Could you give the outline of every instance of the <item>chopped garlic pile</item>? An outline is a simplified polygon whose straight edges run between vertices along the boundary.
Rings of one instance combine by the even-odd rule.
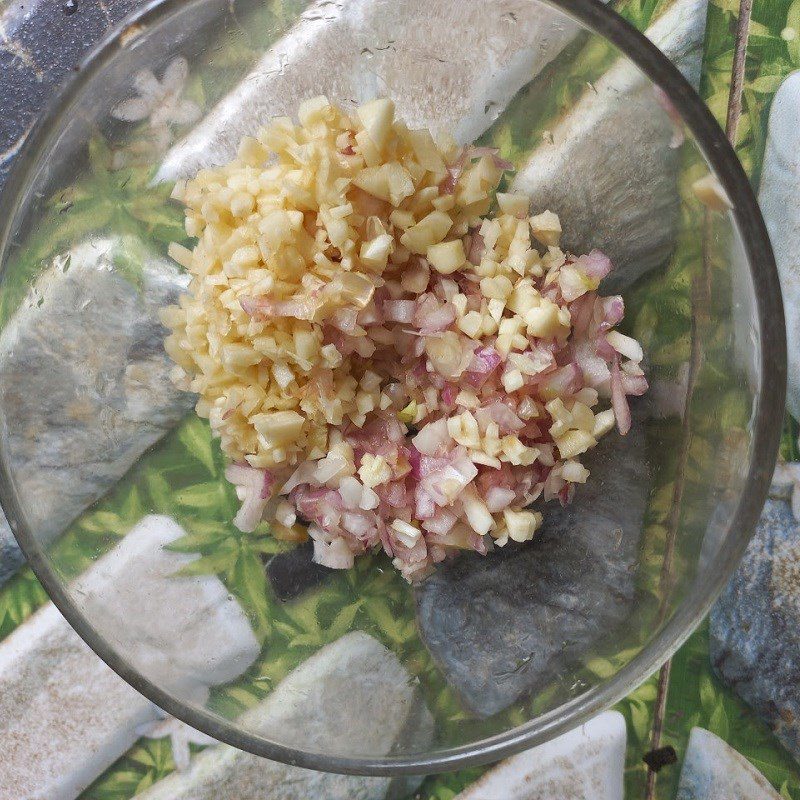
[[[425,576],[434,564],[463,547],[485,552],[490,545],[531,539],[543,518],[527,507],[538,498],[569,500],[574,486],[589,477],[578,458],[617,424],[623,434],[631,425],[626,396],[646,391],[639,343],[612,329],[623,317],[623,299],[595,294],[612,264],[598,251],[576,257],[559,250],[559,218],[548,210],[530,217],[527,197],[495,192],[504,172],[512,167],[491,148],[462,147],[396,121],[392,101],[379,98],[360,107],[353,118],[320,96],[299,107],[299,126],[285,118],[274,120],[257,138],[243,140],[236,161],[177,186],[174,195],[185,203],[187,233],[200,239],[193,251],[172,244],[169,253],[193,275],[190,290],[163,318],[172,331],[166,342],[179,386],[199,394],[198,415],[208,418],[232,464],[227,474],[244,502],[235,522],[249,531],[267,514],[277,536],[303,536],[297,520],[308,520],[317,561],[330,567],[349,568],[355,555],[380,545],[409,580]],[[612,407],[599,411],[600,397],[610,397]]]

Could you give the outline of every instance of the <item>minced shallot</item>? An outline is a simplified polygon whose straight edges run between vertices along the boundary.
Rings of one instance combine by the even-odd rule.
[[[176,383],[199,396],[197,414],[207,418],[231,462],[225,473],[243,503],[233,523],[248,532],[267,518],[275,536],[297,540],[312,537],[316,562],[334,569],[349,569],[358,555],[382,548],[409,582],[427,576],[435,564],[467,548],[484,554],[494,546],[530,540],[543,522],[534,501],[566,503],[590,475],[579,459],[616,425],[622,435],[632,427],[628,397],[647,391],[639,343],[615,329],[624,317],[623,298],[599,296],[599,284],[613,267],[599,250],[576,256],[559,249],[560,220],[548,210],[531,216],[527,196],[496,191],[504,172],[513,168],[491,147],[465,147],[402,124],[389,100],[371,100],[351,116],[320,97],[301,105],[298,125],[285,118],[275,120],[254,139],[244,139],[236,160],[177,186],[174,195],[187,206],[186,231],[200,240],[192,251],[174,244],[169,253],[193,275],[187,294],[164,314]]]

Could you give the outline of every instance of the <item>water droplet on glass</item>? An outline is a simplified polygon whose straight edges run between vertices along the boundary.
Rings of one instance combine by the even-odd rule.
[[[44,298],[40,291],[39,291],[35,286],[31,288],[28,300],[29,300],[29,305],[33,307],[41,307],[44,302]]]
[[[68,254],[60,256],[55,259],[55,265],[62,273],[66,273],[69,269],[71,265],[71,254]]]
[[[581,678],[576,678],[570,687],[570,693],[576,694],[581,692],[588,688],[589,688],[589,684]]]

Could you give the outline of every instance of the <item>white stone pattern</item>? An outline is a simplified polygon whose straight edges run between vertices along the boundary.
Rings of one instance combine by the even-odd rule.
[[[386,755],[401,742],[412,743],[422,753],[432,738],[433,722],[419,695],[418,688],[396,656],[370,636],[355,631],[326,646],[286,677],[266,700],[243,715],[238,724],[252,733],[305,750],[350,757]],[[382,800],[388,796],[407,796],[422,779],[412,780],[339,775],[309,770],[272,761],[221,744],[196,755],[187,771],[170,775],[140,796],[137,800],[218,800],[223,797],[238,800],[323,800]]]
[[[120,678],[85,644],[50,602],[0,643],[0,750],[4,767],[0,773],[0,797],[18,800],[71,800],[135,743],[144,727],[164,716],[157,708]],[[216,576],[174,578],[171,573],[197,556],[170,552],[163,547],[184,534],[181,528],[168,517],[146,517],[112,550],[69,587],[71,595],[106,641],[147,677],[186,700],[203,704],[210,686],[232,680],[250,665],[260,649],[244,613]]]

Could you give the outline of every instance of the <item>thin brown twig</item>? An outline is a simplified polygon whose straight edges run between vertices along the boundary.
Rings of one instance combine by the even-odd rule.
[[[745,71],[745,65],[752,7],[752,0],[740,0],[739,13],[736,28],[734,54],[731,72],[731,80],[726,122],[726,134],[732,146],[736,146],[738,125],[742,110],[742,99]]]
[[[657,749],[660,745],[661,738],[663,733],[665,704],[670,676],[671,670],[671,660],[667,660],[660,670],[657,694],[657,698],[664,698],[664,705],[659,714],[654,715],[652,735],[652,741],[655,743],[651,749]],[[646,794],[646,798],[655,798],[655,793],[656,777],[657,773],[653,769],[648,769],[647,775]]]
[[[692,438],[692,429],[689,410],[703,358],[703,351],[697,331],[699,310],[708,308],[706,301],[709,270],[707,243],[711,232],[711,216],[707,211],[703,220],[703,274],[695,277],[692,283],[692,310],[690,328],[691,351],[689,355],[689,372],[686,388],[686,402],[681,423],[681,448],[678,454],[678,463],[675,469],[675,481],[672,488],[672,500],[667,521],[667,536],[658,584],[658,590],[661,600],[658,611],[658,626],[662,626],[667,614],[667,600],[673,588],[672,563],[675,553],[675,546],[683,503],[683,491],[686,484],[686,469],[689,463],[689,450]],[[655,707],[653,711],[653,727],[650,739],[650,750],[658,750],[664,730],[664,720],[667,710],[667,697],[672,660],[667,658],[659,673]],[[654,800],[656,789],[656,772],[648,767],[645,800]]]
[[[703,221],[703,245],[702,274],[695,277],[692,282],[690,334],[691,347],[685,406],[681,426],[680,448],[678,456],[670,510],[667,522],[667,534],[659,584],[660,603],[657,626],[661,627],[666,617],[669,598],[674,580],[672,570],[676,538],[681,515],[686,473],[691,443],[691,424],[689,410],[703,358],[702,344],[698,331],[698,317],[707,311],[710,267],[707,244],[711,235],[711,215],[706,211]],[[672,659],[668,659],[660,670],[650,743],[651,751],[661,747]],[[656,772],[648,768],[645,800],[655,800]]]
[[[661,600],[658,624],[662,624],[666,615],[666,600],[672,587],[673,578],[671,572],[678,526],[680,518],[691,439],[691,426],[689,420],[689,409],[703,357],[702,347],[697,330],[699,314],[706,314],[711,287],[709,245],[713,233],[711,214],[706,210],[703,221],[702,274],[692,281],[692,308],[690,328],[691,346],[686,400],[682,424],[681,440],[670,512],[667,525],[667,535],[659,585]],[[735,148],[741,114],[747,47],[752,9],[752,0],[740,0],[726,119],[726,137]],[[651,750],[661,747],[672,661],[668,659],[660,670],[651,737]],[[648,768],[645,800],[654,800],[656,788],[656,772]]]

